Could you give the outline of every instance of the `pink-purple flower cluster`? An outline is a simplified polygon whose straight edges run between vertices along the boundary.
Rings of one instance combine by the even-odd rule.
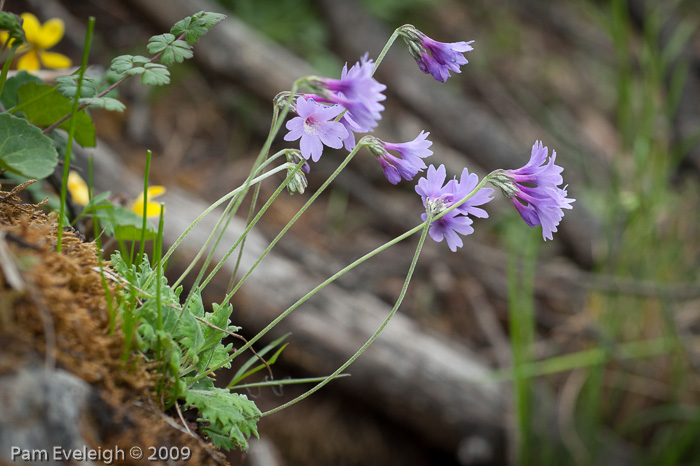
[[[372,138],[368,143],[367,147],[377,158],[383,170],[385,176],[389,182],[395,185],[399,183],[402,178],[406,180],[412,180],[418,173],[426,168],[423,158],[429,157],[433,153],[429,148],[433,143],[426,138],[430,133],[423,131],[413,140],[403,143],[393,143],[382,141],[376,138]],[[388,151],[393,151],[399,154],[397,157]]]
[[[399,29],[399,33],[407,44],[409,48],[409,52],[416,61],[419,67],[424,73],[432,75],[437,81],[444,82],[451,76],[450,71],[457,73],[461,72],[460,66],[469,63],[463,53],[473,50],[472,44],[474,40],[467,42],[463,41],[451,43],[445,43],[434,40],[410,25],[406,25]]]
[[[494,184],[500,187],[505,196],[509,199],[526,223],[531,227],[541,225],[544,240],[552,239],[552,233],[557,231],[557,227],[564,215],[563,209],[571,209],[575,199],[567,198],[567,186],[559,187],[564,181],[561,175],[563,168],[555,164],[556,152],[552,150],[552,156],[548,159],[548,148],[543,146],[542,141],[536,141],[532,147],[530,159],[526,165],[516,170],[504,170],[496,173],[493,179]]]
[[[481,218],[488,218],[488,213],[478,206],[488,203],[492,199],[493,189],[489,188],[482,188],[473,193],[479,182],[477,175],[464,168],[458,182],[455,177],[445,183],[446,175],[445,165],[441,165],[437,168],[431,164],[427,172],[427,176],[420,178],[415,189],[422,199],[427,212],[421,215],[424,221],[428,218],[428,212],[433,216],[441,213],[453,206],[468,196],[471,196],[457,207],[431,223],[429,234],[434,241],[439,242],[445,239],[450,250],[454,252],[464,245],[460,235],[465,236],[473,233],[472,220],[469,215]]]
[[[374,63],[366,54],[348,70],[347,62],[343,68],[340,79],[312,78],[307,82],[312,93],[298,96],[291,108],[298,114],[287,123],[288,132],[284,138],[287,142],[300,139],[300,154],[305,160],[319,161],[324,147],[354,149],[356,145],[355,134],[371,132],[377,125],[384,107],[380,102],[386,99],[383,92],[387,87],[374,79]],[[551,239],[564,214],[562,209],[571,209],[575,199],[568,198],[567,187],[561,187],[563,168],[555,164],[556,152],[549,158],[547,148],[539,141],[535,141],[528,164],[516,170],[498,170],[488,175],[488,181],[500,188],[530,227],[541,225],[544,240]],[[462,236],[473,234],[472,217],[486,218],[489,214],[480,207],[492,199],[493,189],[481,187],[477,175],[464,168],[459,179],[447,180],[445,165],[430,165],[425,177],[420,178],[415,189],[421,197],[426,210],[422,219],[438,216],[431,222],[429,234],[437,243],[445,239],[452,252],[463,246]],[[450,72],[461,73],[460,66],[468,63],[463,53],[473,50],[472,41],[450,43],[436,42],[409,24],[396,30],[409,46],[409,50],[423,72],[444,83],[450,76]],[[374,137],[366,137],[361,141],[377,159],[389,183],[398,184],[402,179],[411,180],[426,168],[424,158],[431,156],[429,133],[422,131],[414,140],[402,143],[389,143]],[[300,176],[294,192],[303,192],[305,185]]]
[[[387,88],[373,78],[374,63],[366,54],[348,70],[347,63],[343,68],[340,79],[316,78],[309,83],[316,93],[298,97],[296,104],[297,117],[291,119],[286,126],[290,130],[284,139],[289,141],[301,139],[300,146],[302,156],[317,162],[322,153],[323,145],[333,148],[339,148],[343,146],[349,151],[355,147],[355,133],[364,133],[372,131],[377,125],[385,106],[379,103],[387,98],[381,93]]]

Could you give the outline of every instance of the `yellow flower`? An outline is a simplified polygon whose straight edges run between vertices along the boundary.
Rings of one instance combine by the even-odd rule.
[[[68,57],[59,53],[45,51],[58,43],[63,37],[65,28],[64,23],[60,18],[51,18],[42,25],[39,21],[36,16],[30,13],[23,13],[21,16],[23,20],[23,27],[25,34],[26,42],[18,48],[17,54],[24,54],[18,59],[17,66],[17,70],[38,70],[42,67],[57,69],[70,67],[72,62]],[[8,34],[5,30],[0,33],[0,42],[5,43],[8,38]]]
[[[146,217],[150,218],[160,216],[161,210],[161,204],[156,202],[152,202],[152,199],[165,194],[166,188],[162,186],[155,185],[148,188],[146,195]],[[144,209],[144,194],[142,191],[133,202],[131,205],[131,210],[140,215],[143,215]]]
[[[86,206],[89,201],[89,190],[87,185],[80,175],[74,171],[70,171],[67,182],[67,188],[74,202],[79,205]]]

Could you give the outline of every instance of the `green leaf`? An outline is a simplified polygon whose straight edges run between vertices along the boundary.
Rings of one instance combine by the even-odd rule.
[[[203,11],[193,15],[205,22],[207,29],[211,29],[215,25],[222,21],[226,18],[226,15],[220,13],[210,12],[205,12]]]
[[[160,64],[153,63],[149,63],[144,66],[144,71],[141,80],[142,84],[147,85],[162,85],[169,84],[170,80],[170,75],[168,69],[164,65]]]
[[[156,54],[165,50],[169,46],[176,40],[176,36],[170,33],[167,33],[155,36],[154,36],[149,39],[147,47],[148,52],[152,54]]]
[[[172,27],[170,32],[175,35],[178,36],[185,32],[185,39],[189,45],[195,45],[200,37],[205,35],[208,30],[203,21],[195,20],[191,15],[178,22]]]
[[[167,33],[158,36],[154,36],[149,39],[148,50],[150,53],[155,54],[161,53],[160,60],[165,66],[170,66],[175,62],[180,63],[187,59],[191,58],[193,54],[191,47],[187,42],[180,40],[176,40],[176,37],[172,34]]]
[[[138,55],[137,56],[129,55],[121,55],[113,59],[111,63],[110,70],[120,75],[122,75],[126,73],[130,70],[135,67],[141,67],[145,64],[150,62],[150,59],[146,57]]]
[[[171,29],[171,34],[178,36],[184,33],[185,35],[185,39],[189,45],[193,45],[197,43],[200,37],[204,36],[213,26],[224,19],[225,15],[218,13],[214,13],[201,11],[193,15],[185,18],[174,25]]]
[[[20,86],[28,82],[34,82],[39,84],[43,84],[43,81],[39,78],[23,70],[18,72],[15,76],[8,78],[5,83],[0,101],[5,108],[9,109],[17,105],[17,91]]]
[[[244,395],[233,393],[221,388],[216,388],[209,390],[188,390],[185,396],[187,404],[197,408],[201,417],[200,421],[209,422],[209,426],[205,426],[201,429],[210,437],[215,446],[226,449],[237,448],[248,450],[247,440],[253,433],[257,438],[257,422],[260,417],[261,413],[255,404]]]
[[[42,179],[52,174],[59,158],[50,138],[42,134],[41,130],[24,119],[16,117],[10,114],[0,114],[0,168],[28,178]]]
[[[77,93],[78,81],[79,75],[67,75],[58,77],[54,80],[58,83],[57,89],[60,94],[70,99],[75,98]],[[81,90],[81,97],[86,98],[94,97],[97,93],[97,80],[94,76],[84,75]]]
[[[110,97],[92,97],[90,98],[81,98],[80,101],[81,104],[86,104],[91,107],[104,108],[105,110],[123,112],[126,108],[124,104],[118,100]]]
[[[29,82],[19,87],[18,92],[19,105],[29,121],[39,126],[49,126],[72,111],[72,101],[60,94],[56,89],[49,85],[40,85],[34,82]],[[75,120],[75,139],[82,147],[94,147],[96,139],[95,128],[92,119],[84,110],[74,115]],[[70,118],[58,126],[68,132]]]

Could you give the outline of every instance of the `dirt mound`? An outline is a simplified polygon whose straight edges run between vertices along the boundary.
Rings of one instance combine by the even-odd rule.
[[[95,459],[105,461],[107,452],[119,450],[113,460],[115,464],[153,464],[148,455],[163,459],[164,447],[189,448],[191,464],[225,464],[225,458],[212,447],[186,431],[197,427],[191,423],[188,427],[163,413],[151,389],[158,373],[154,366],[133,354],[124,357],[124,342],[118,319],[111,318],[118,303],[118,285],[112,280],[102,278],[96,243],[85,242],[78,232],[66,228],[62,236],[62,253],[56,253],[57,227],[54,216],[40,210],[40,205],[26,204],[18,196],[20,189],[8,192],[0,191],[0,399],[0,459],[0,463],[12,461],[11,452],[46,451],[51,464],[54,448],[78,449],[84,447],[104,455]],[[130,455],[132,446],[142,449],[143,457],[138,460]]]

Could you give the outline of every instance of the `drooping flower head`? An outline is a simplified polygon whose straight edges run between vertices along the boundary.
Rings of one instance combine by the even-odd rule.
[[[411,25],[405,25],[399,28],[399,33],[409,47],[409,52],[416,61],[419,67],[424,73],[432,75],[435,79],[441,82],[445,82],[450,76],[450,71],[457,73],[461,72],[460,66],[469,63],[463,54],[474,49],[471,44],[475,41],[464,42],[444,43],[432,39]]]
[[[42,67],[57,69],[67,68],[71,66],[71,60],[64,55],[54,52],[48,52],[47,50],[57,44],[63,37],[65,28],[63,20],[56,18],[52,18],[41,24],[36,16],[30,13],[21,13],[26,42],[17,49],[17,55],[22,54],[17,63],[17,70],[38,70]],[[7,31],[1,31],[0,36],[0,44],[5,43],[8,39]]]
[[[351,128],[355,132],[371,132],[377,125],[384,107],[380,102],[387,98],[381,93],[386,89],[385,85],[380,83],[372,76],[374,69],[374,61],[368,58],[367,53],[357,62],[349,70],[346,63],[341,73],[341,79],[320,78],[311,83],[312,87],[317,88],[319,96],[317,100],[341,105],[348,112],[343,116],[346,120],[346,127]]]
[[[293,141],[301,138],[300,143],[301,154],[307,160],[312,159],[315,163],[320,159],[323,149],[323,145],[337,149],[342,147],[343,141],[347,136],[347,131],[342,124],[333,120],[344,111],[343,107],[336,105],[329,106],[318,103],[311,98],[300,96],[296,102],[296,112],[298,116],[287,122],[286,126],[289,131],[283,138],[287,141]]]
[[[516,170],[504,170],[495,174],[492,182],[501,189],[504,195],[508,198],[518,211],[525,222],[531,227],[542,225],[543,240],[552,239],[552,233],[557,231],[557,227],[564,215],[563,209],[571,209],[575,199],[567,198],[567,187],[559,188],[563,181],[562,174],[563,168],[555,164],[556,152],[552,150],[552,156],[548,160],[548,148],[543,146],[542,141],[536,141],[532,148],[530,159],[526,165]]]
[[[487,212],[477,206],[490,202],[493,189],[489,188],[482,188],[473,193],[478,184],[478,177],[474,174],[470,174],[465,167],[459,181],[453,179],[445,183],[446,171],[444,164],[437,168],[433,165],[429,165],[427,176],[420,178],[415,189],[422,198],[427,213],[422,214],[423,221],[428,218],[428,212],[432,215],[440,214],[466,197],[471,194],[471,197],[457,207],[431,223],[429,234],[434,241],[439,242],[445,239],[450,250],[454,252],[464,245],[460,235],[465,236],[473,233],[472,220],[468,215],[484,218],[488,216]]]
[[[385,142],[376,138],[369,138],[370,141],[367,147],[377,157],[387,179],[393,184],[397,184],[402,178],[406,180],[411,180],[415,177],[417,173],[422,171],[427,167],[422,159],[430,156],[433,152],[428,148],[432,145],[432,141],[427,140],[428,132],[422,131],[414,140],[403,143],[393,143]],[[397,157],[387,151],[394,151],[398,153],[399,157]]]

